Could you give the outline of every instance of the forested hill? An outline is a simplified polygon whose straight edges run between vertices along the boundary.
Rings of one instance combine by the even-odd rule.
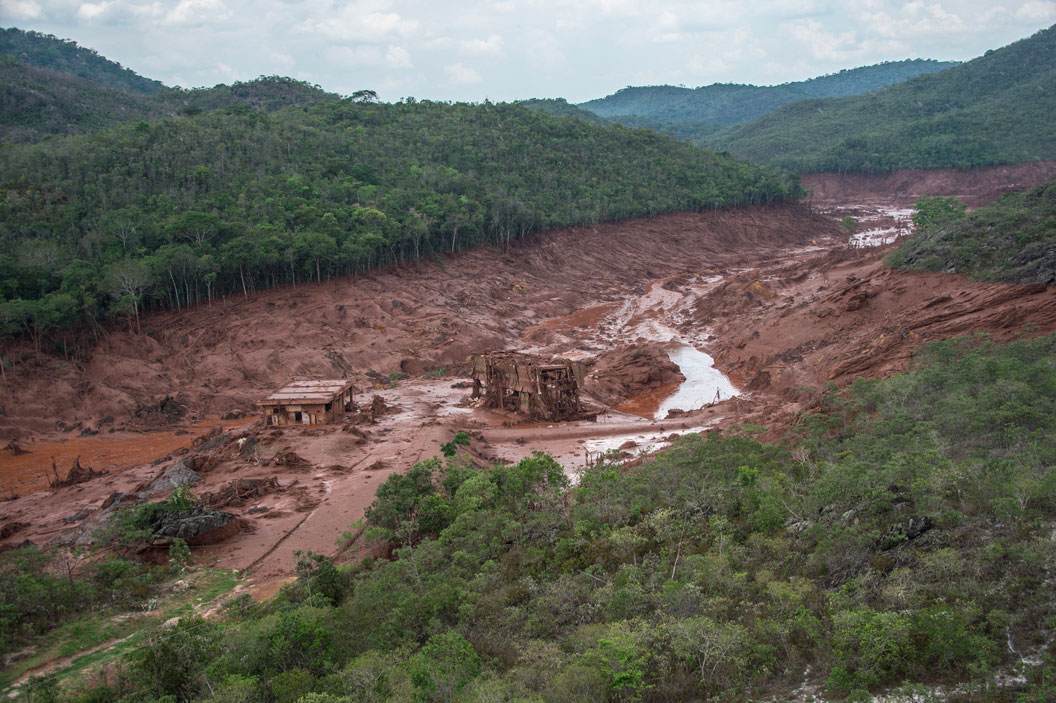
[[[37,141],[47,135],[79,133],[114,125],[124,121],[158,117],[158,108],[150,96],[92,82],[74,75],[24,63],[8,56],[0,55],[0,141],[9,142]]]
[[[748,124],[733,127],[709,137],[707,143],[758,162],[780,165],[798,171],[880,171],[898,168],[961,167],[1056,158],[1056,48],[1056,30],[1049,28],[1018,42],[942,72],[918,77],[862,96],[797,102],[779,109]]]
[[[94,50],[79,46],[76,42],[32,31],[25,31],[15,28],[0,29],[0,54],[10,56],[24,63],[76,76],[94,83],[143,94],[155,93],[165,88],[161,82],[142,77],[133,71],[100,55]]]
[[[923,74],[935,72],[957,65],[957,63],[915,59],[844,70],[837,73],[802,81],[767,87],[732,84],[715,84],[692,89],[667,85],[624,88],[612,95],[583,103],[578,106],[600,116],[622,121],[629,117],[651,120],[664,126],[677,126],[683,130],[689,125],[732,125],[751,120],[789,103],[810,98],[858,95]]]
[[[482,243],[503,243],[543,229],[675,211],[775,201],[799,194],[798,181],[652,132],[548,116],[516,105],[465,105],[410,101],[390,105],[336,100],[324,104],[269,113],[241,104],[207,113],[153,122],[141,121],[86,135],[51,138],[36,144],[0,145],[0,302],[0,322],[8,333],[61,329],[84,319],[137,313],[144,308],[177,307],[219,295],[346,274],[384,263],[411,260]]]
[[[162,119],[167,117],[188,116],[235,105],[244,105],[258,110],[273,111],[286,107],[315,105],[340,97],[325,92],[321,88],[294,79],[276,76],[263,76],[252,81],[189,90],[168,88],[149,96],[101,85],[75,76],[26,64],[0,55],[0,142],[33,142],[50,135],[80,134],[132,121]]]
[[[569,103],[563,98],[549,99],[533,99],[517,101],[521,105],[529,109],[557,116],[573,117],[601,124],[609,124],[611,121],[596,114],[578,107]]]
[[[170,88],[157,81],[149,80],[71,41],[17,29],[0,30],[0,142],[30,142],[52,135],[85,133],[125,122],[191,115],[234,105],[245,105],[270,112],[286,107],[315,105],[340,97],[305,82],[278,76],[263,76],[251,81],[194,89]]]
[[[989,205],[969,213],[963,204],[952,198],[926,198],[917,202],[914,218],[916,234],[887,259],[893,267],[907,270],[957,272],[985,280],[1024,284],[1056,284],[1056,180],[1045,185],[1017,193],[1008,193]]]

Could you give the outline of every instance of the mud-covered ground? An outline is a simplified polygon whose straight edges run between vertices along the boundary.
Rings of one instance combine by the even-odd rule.
[[[342,532],[360,518],[386,476],[440,453],[440,445],[462,430],[473,437],[468,451],[476,461],[515,460],[536,451],[550,451],[571,471],[611,449],[630,459],[683,433],[744,422],[765,425],[774,438],[816,397],[802,389],[905,370],[920,342],[978,330],[1001,339],[1056,330],[1056,288],[980,284],[955,275],[894,273],[881,264],[890,246],[867,246],[908,232],[910,207],[920,195],[964,194],[957,180],[930,172],[905,172],[883,179],[818,177],[812,205],[673,215],[548,233],[507,252],[486,248],[401,270],[223,300],[188,312],[150,316],[137,336],[115,326],[98,346],[74,360],[29,357],[8,370],[9,385],[0,393],[2,443],[13,440],[28,453],[0,452],[0,545],[83,539],[112,492],[134,493],[181,459],[202,478],[192,489],[240,517],[238,534],[194,551],[199,561],[252,571],[261,594],[291,575],[296,550],[337,553]],[[600,414],[597,420],[543,425],[473,407],[461,370],[469,353],[513,349],[580,359],[590,364],[584,398]],[[363,402],[376,393],[391,409],[372,424],[266,429],[255,420],[253,402],[290,379],[353,378]],[[971,195],[977,205],[1010,187],[1032,185],[1053,171],[1032,165],[971,172]],[[54,489],[48,484],[79,456],[81,464],[109,473],[71,487]],[[859,223],[853,238],[836,224],[849,212]],[[223,432],[190,445],[218,423]],[[698,382],[699,394],[673,394]],[[410,376],[390,384],[393,371]]]

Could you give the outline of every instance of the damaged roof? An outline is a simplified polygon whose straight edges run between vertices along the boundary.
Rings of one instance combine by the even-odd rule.
[[[330,401],[336,396],[352,388],[352,381],[345,379],[330,380],[294,381],[284,386],[264,399],[258,402],[258,405],[281,405],[301,403],[325,403]]]

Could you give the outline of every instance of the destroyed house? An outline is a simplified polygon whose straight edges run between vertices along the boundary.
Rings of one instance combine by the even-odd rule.
[[[306,424],[324,424],[337,422],[347,409],[351,408],[353,403],[352,381],[339,379],[333,380],[295,381],[290,383],[258,402],[265,423],[271,425]]]
[[[579,390],[583,382],[583,364],[559,359],[543,359],[520,353],[502,352],[480,355],[473,358],[474,397],[484,397],[484,407],[511,410],[532,418],[554,421],[572,419],[580,415]]]

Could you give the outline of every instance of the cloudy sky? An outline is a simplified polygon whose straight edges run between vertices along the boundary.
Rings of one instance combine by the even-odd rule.
[[[410,96],[437,100],[498,101],[532,97],[564,97],[574,103],[605,95],[628,85],[681,84],[691,87],[718,82],[772,84],[804,79],[846,68],[905,58],[968,59],[1031,34],[1056,22],[1056,0],[743,0],[500,0],[93,0],[0,0],[0,26],[17,26],[72,39],[148,77],[188,88],[275,74],[292,76],[343,94],[372,88],[386,101]]]

